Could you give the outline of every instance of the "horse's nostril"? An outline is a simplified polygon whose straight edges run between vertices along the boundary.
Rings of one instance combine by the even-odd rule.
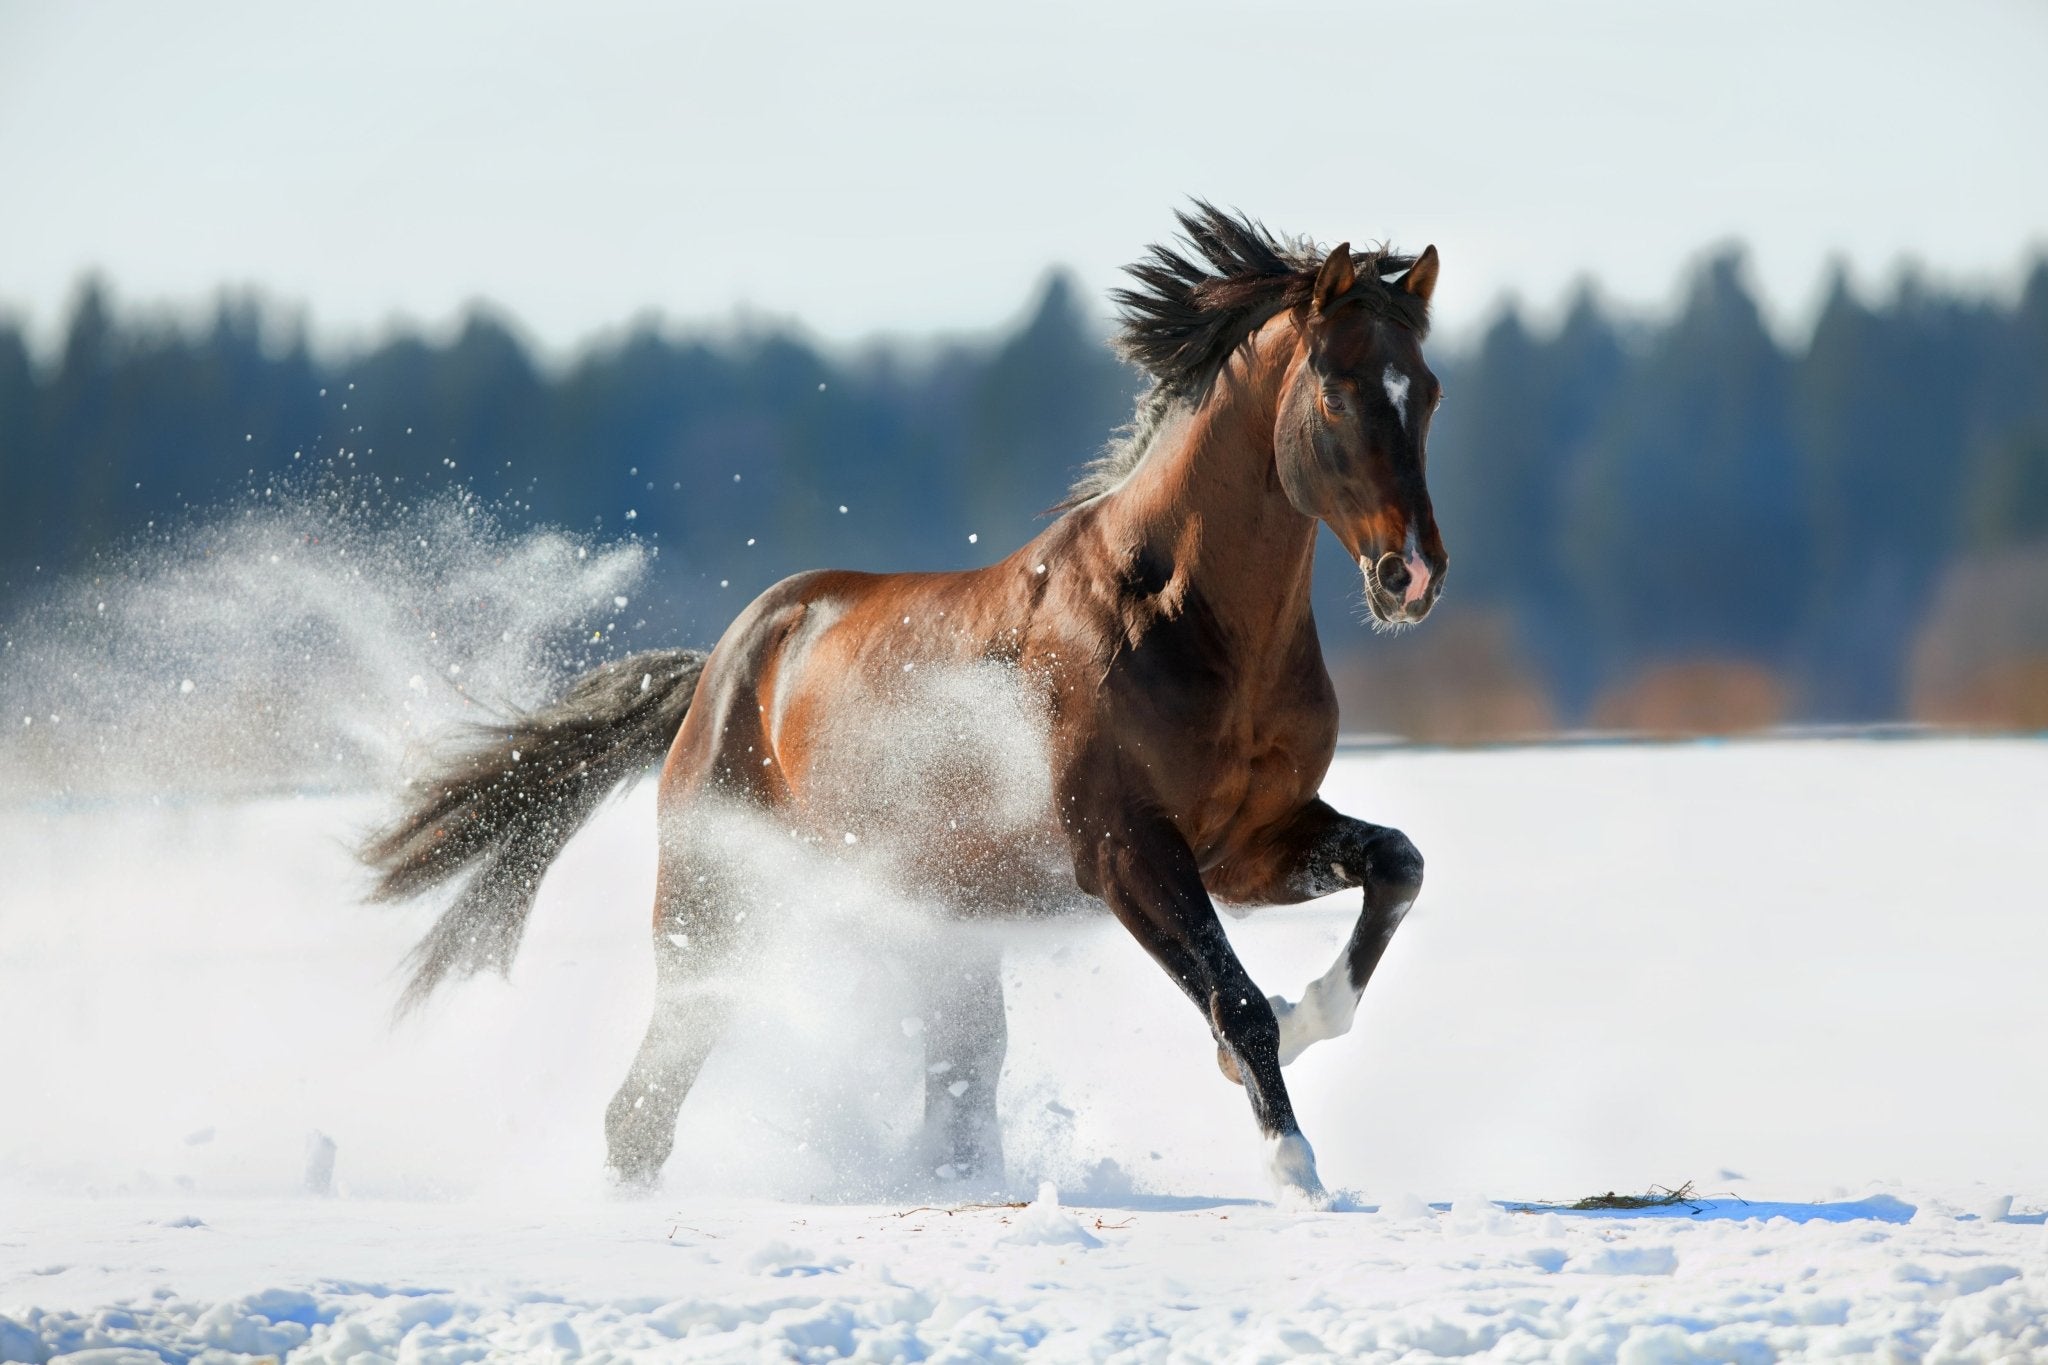
[[[1390,552],[1380,557],[1375,565],[1374,576],[1383,590],[1396,597],[1403,595],[1410,581],[1411,574],[1401,554]]]

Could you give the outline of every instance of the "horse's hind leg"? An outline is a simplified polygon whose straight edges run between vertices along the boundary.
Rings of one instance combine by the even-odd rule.
[[[608,1165],[624,1185],[651,1185],[672,1151],[679,1110],[724,1027],[730,1008],[726,971],[732,964],[737,933],[731,912],[721,915],[692,896],[664,902],[656,922],[657,991],[649,1027],[626,1079],[608,1106],[606,1117]]]
[[[1008,1040],[999,948],[991,947],[970,952],[948,953],[926,973],[924,994],[925,1086],[925,1143],[932,1170],[943,1178],[974,1179],[977,1183],[1000,1182],[1003,1175],[1003,1152],[997,1110],[997,1091]]]

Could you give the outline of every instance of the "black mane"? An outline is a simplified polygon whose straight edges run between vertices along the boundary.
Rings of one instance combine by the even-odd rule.
[[[1324,257],[1309,240],[1281,240],[1256,220],[1195,200],[1192,212],[1176,212],[1183,238],[1177,243],[1151,246],[1145,257],[1125,269],[1136,283],[1111,294],[1118,308],[1117,353],[1153,377],[1133,420],[1084,471],[1062,506],[1075,506],[1117,486],[1136,465],[1163,420],[1177,407],[1199,403],[1232,355],[1272,316],[1307,303]],[[1415,258],[1377,249],[1351,253],[1358,281],[1345,298],[1426,336],[1428,319],[1425,301],[1388,282],[1413,266]]]

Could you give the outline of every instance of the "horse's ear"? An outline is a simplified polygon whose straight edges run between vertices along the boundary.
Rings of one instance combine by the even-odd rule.
[[[1325,313],[1355,285],[1355,276],[1350,247],[1347,241],[1331,251],[1320,269],[1314,285],[1312,297],[1315,310],[1319,313]]]
[[[1437,250],[1433,244],[1426,247],[1410,269],[1400,280],[1401,289],[1428,304],[1438,279],[1440,261]]]

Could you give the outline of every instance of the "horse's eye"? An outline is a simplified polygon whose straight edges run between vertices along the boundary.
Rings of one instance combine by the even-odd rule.
[[[1342,392],[1334,388],[1325,388],[1320,391],[1321,404],[1327,414],[1334,415],[1341,414],[1347,410],[1347,400]]]

